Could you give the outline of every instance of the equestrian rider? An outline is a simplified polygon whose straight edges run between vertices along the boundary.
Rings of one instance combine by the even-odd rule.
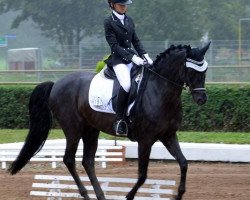
[[[105,61],[109,67],[113,68],[114,71],[121,86],[119,89],[117,100],[116,115],[116,122],[114,123],[114,127],[116,135],[127,135],[127,127],[126,123],[123,118],[124,118],[125,110],[127,106],[128,96],[131,85],[130,73],[133,63],[138,66],[143,65],[145,59],[150,64],[154,63],[153,62],[144,49],[135,31],[135,26],[132,18],[126,15],[127,6],[133,2],[130,0],[108,0],[109,5],[112,10],[112,14],[104,21],[105,36],[108,43],[111,49],[111,56]],[[131,43],[138,54],[138,56],[131,47]]]

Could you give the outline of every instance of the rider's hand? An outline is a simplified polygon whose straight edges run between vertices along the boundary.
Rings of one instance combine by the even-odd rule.
[[[144,64],[144,60],[136,55],[135,54],[132,58],[132,62],[139,66]]]
[[[146,60],[148,63],[148,64],[152,65],[153,64],[153,60],[150,58],[148,54],[145,54],[143,55]]]

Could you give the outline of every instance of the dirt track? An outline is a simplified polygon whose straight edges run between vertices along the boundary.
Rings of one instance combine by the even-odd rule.
[[[187,181],[187,191],[183,199],[186,200],[250,200],[250,164],[211,163],[190,163],[189,166]],[[52,174],[69,175],[64,166],[52,170],[49,165],[33,164],[25,167],[23,171],[14,176],[10,176],[5,170],[0,170],[0,200],[8,200],[47,199],[45,198],[38,198],[30,197],[29,194],[33,180],[34,174]],[[149,168],[149,174],[148,178],[159,179],[163,179],[179,180],[179,170],[178,165],[174,162],[151,162]],[[107,169],[97,168],[97,172],[98,176],[109,176],[137,178],[137,161],[129,161],[123,166],[113,166],[109,165]],[[85,175],[84,171],[80,169],[81,175]]]

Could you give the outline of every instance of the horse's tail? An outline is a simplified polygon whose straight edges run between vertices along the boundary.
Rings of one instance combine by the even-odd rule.
[[[50,94],[52,88],[54,84],[53,82],[45,82],[36,86],[32,93],[30,97],[29,104],[30,125],[29,132],[27,136],[24,144],[18,156],[14,162],[10,165],[9,171],[12,175],[15,174],[23,168],[35,154],[39,152],[43,146],[48,136],[52,123],[52,115],[50,109],[48,105],[48,101]]]

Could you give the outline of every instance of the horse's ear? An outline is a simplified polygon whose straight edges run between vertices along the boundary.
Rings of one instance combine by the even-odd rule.
[[[208,44],[204,46],[201,50],[201,52],[204,56],[209,47],[211,43],[211,42],[212,41],[208,42]]]

